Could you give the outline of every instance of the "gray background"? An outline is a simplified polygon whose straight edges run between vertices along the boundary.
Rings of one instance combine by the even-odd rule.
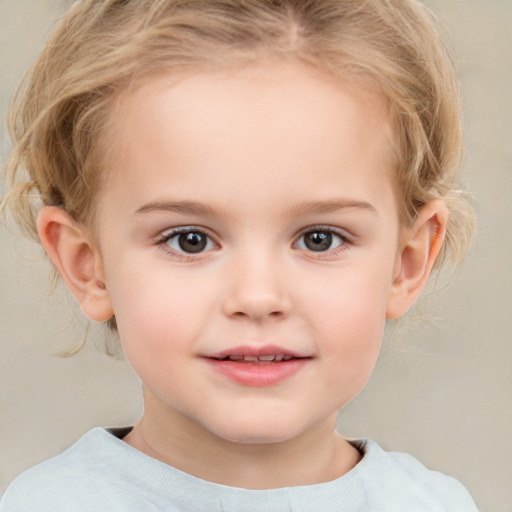
[[[371,436],[388,449],[410,452],[430,467],[455,475],[469,488],[482,512],[512,512],[512,292],[511,251],[512,187],[512,2],[508,0],[432,0],[428,2],[439,12],[452,32],[459,61],[467,111],[466,125],[469,148],[467,162],[468,180],[477,198],[480,229],[479,243],[455,283],[427,297],[424,307],[436,320],[418,322],[396,329],[367,388],[341,413],[340,430],[348,436]],[[93,326],[86,349],[73,358],[59,358],[55,354],[80,342],[86,328],[72,302],[61,290],[49,295],[48,268],[36,245],[0,231],[0,492],[20,471],[64,449],[89,428],[99,425],[125,425],[133,423],[141,411],[139,383],[125,362],[99,354],[94,345],[104,342],[104,329]],[[61,0],[0,0],[0,150],[3,156],[8,146],[4,125],[7,102],[21,74],[38,51],[52,23],[68,2]]]

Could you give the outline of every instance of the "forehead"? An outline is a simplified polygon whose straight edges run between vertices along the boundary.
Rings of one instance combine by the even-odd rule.
[[[388,181],[392,181],[391,149],[393,135],[386,102],[375,92],[342,84],[337,80],[299,64],[263,64],[236,70],[190,74],[180,77],[158,76],[117,95],[112,108],[109,127],[104,138],[110,160],[104,182],[104,191],[114,187],[117,181],[139,180],[138,190],[141,194],[150,180],[143,180],[144,172],[158,174],[163,184],[171,175],[185,187],[182,192],[198,195],[200,187],[210,192],[224,187],[243,185],[251,188],[254,193],[271,194],[265,179],[270,177],[275,190],[288,185],[288,189],[302,183],[304,190],[328,191],[336,179],[336,170],[350,169],[344,176],[344,181],[368,176],[367,168],[378,166],[373,170]],[[320,168],[330,170],[318,180]]]

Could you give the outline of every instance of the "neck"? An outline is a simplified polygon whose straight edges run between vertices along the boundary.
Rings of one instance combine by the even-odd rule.
[[[266,489],[315,484],[336,479],[352,469],[360,459],[359,452],[335,432],[336,419],[335,415],[294,438],[279,442],[249,444],[232,442],[219,437],[176,413],[169,412],[164,418],[146,402],[144,414],[133,430],[124,440],[130,445],[148,455],[180,470],[204,480],[225,485],[250,489]]]

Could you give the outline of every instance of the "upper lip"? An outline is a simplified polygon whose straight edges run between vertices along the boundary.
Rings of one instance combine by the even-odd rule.
[[[205,355],[205,357],[213,359],[218,359],[220,360],[228,358],[231,356],[248,357],[275,356],[286,356],[287,359],[292,358],[310,358],[311,355],[295,351],[275,345],[252,346],[246,345],[244,346],[239,346],[233,347],[217,352]]]

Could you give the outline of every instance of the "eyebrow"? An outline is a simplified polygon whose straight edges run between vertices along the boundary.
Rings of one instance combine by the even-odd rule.
[[[291,208],[291,213],[297,215],[304,215],[333,213],[340,210],[353,209],[357,209],[370,212],[377,215],[377,211],[372,204],[364,201],[360,201],[344,199],[333,199],[335,200],[319,201],[303,202]]]
[[[197,215],[214,214],[213,209],[205,204],[193,201],[155,201],[147,204],[138,209],[135,213],[138,214],[144,214],[156,212],[161,212],[176,213],[186,215]]]

